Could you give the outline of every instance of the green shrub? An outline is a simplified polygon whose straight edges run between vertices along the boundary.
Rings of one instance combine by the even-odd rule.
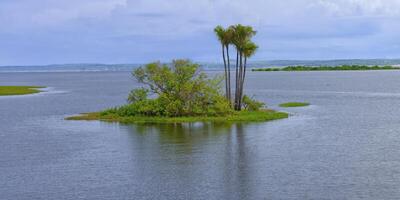
[[[243,105],[245,110],[252,111],[257,111],[261,109],[261,108],[265,106],[265,103],[258,101],[253,98],[250,97],[246,95],[244,95],[243,100]]]
[[[134,103],[140,101],[146,100],[148,97],[149,90],[148,90],[144,88],[139,88],[141,89],[136,89],[131,91],[128,97],[128,102],[130,103]]]
[[[135,70],[132,74],[137,80],[146,86],[139,89],[132,90],[128,97],[128,102],[131,104],[118,108],[109,110],[106,112],[113,112],[118,115],[123,116],[166,116],[170,117],[191,116],[222,116],[232,112],[230,105],[220,90],[222,78],[218,77],[209,80],[205,73],[200,72],[199,65],[193,63],[187,60],[174,60],[171,65],[156,63],[151,63]],[[155,99],[148,99],[149,94],[155,95]]]

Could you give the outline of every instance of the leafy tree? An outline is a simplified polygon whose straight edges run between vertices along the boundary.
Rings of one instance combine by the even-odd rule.
[[[206,74],[199,71],[199,65],[193,63],[187,60],[174,60],[171,65],[163,64],[158,62],[148,64],[135,70],[132,74],[139,82],[145,84],[144,88],[133,90],[127,99],[131,104],[121,108],[118,112],[124,112],[121,114],[130,115],[163,116],[220,116],[228,114],[232,111],[229,103],[225,97],[221,94],[220,88],[221,78],[208,79]],[[156,94],[156,98],[152,99],[148,99],[148,93]]]

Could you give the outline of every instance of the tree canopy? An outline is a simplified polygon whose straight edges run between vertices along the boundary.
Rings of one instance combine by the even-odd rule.
[[[207,75],[199,70],[199,65],[186,60],[174,60],[170,65],[157,62],[148,64],[135,70],[132,74],[138,81],[146,86],[133,90],[130,94],[128,98],[131,107],[135,107],[137,114],[141,115],[164,116],[188,116],[205,115],[214,116],[225,115],[232,111],[230,107],[229,103],[221,93],[220,88],[221,78],[208,79]],[[149,98],[152,94],[156,96],[155,98]]]

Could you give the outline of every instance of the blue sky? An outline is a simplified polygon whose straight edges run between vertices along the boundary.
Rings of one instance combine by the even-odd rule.
[[[258,31],[255,41],[259,44],[260,48],[253,60],[294,59],[335,59],[358,58],[400,58],[400,0],[227,0],[81,0],[0,0],[0,65],[28,65],[62,63],[141,63],[158,60],[165,61],[175,58],[187,58],[197,61],[220,61],[220,47],[213,33],[213,28],[220,24],[225,26],[238,23],[254,26]]]

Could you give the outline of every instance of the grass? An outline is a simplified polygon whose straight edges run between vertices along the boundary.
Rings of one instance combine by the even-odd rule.
[[[33,94],[41,92],[39,89],[45,87],[35,86],[0,86],[0,96],[18,95],[22,95]]]
[[[252,69],[252,71],[358,71],[379,70],[400,70],[400,67],[388,66],[380,66],[374,65],[376,66],[356,65],[343,65],[339,66],[291,66],[280,68],[275,68],[277,67],[271,68],[260,68]]]
[[[281,104],[278,106],[283,107],[301,107],[308,106],[311,104],[304,102],[289,102]]]
[[[260,111],[253,111],[255,112],[245,111],[235,112],[231,115],[218,117],[220,116],[212,117],[205,116],[189,117],[156,117],[140,116],[136,116],[122,117],[115,114],[103,114],[100,112],[90,113],[86,113],[76,116],[65,118],[68,120],[84,120],[91,121],[96,120],[109,122],[132,123],[176,123],[199,122],[217,122],[221,123],[232,122],[262,122],[281,119],[288,118],[288,114],[283,112],[278,112],[271,110],[264,110]]]

